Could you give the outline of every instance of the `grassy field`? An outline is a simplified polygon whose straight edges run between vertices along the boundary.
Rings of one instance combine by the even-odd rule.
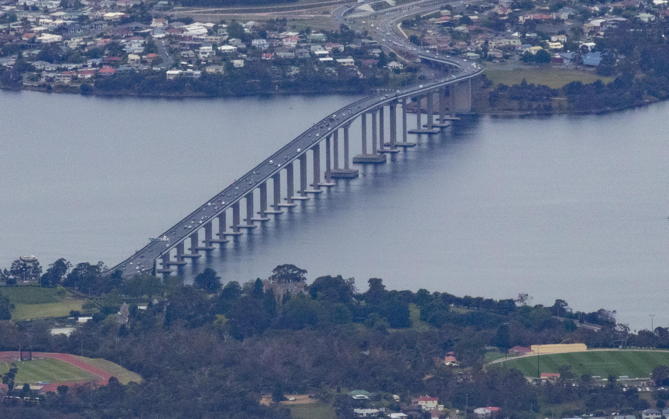
[[[608,377],[609,375],[635,377],[649,377],[654,367],[661,365],[669,365],[669,352],[649,351],[587,351],[562,354],[541,355],[538,363],[536,356],[513,359],[497,364],[505,367],[519,369],[525,376],[537,376],[537,363],[541,372],[558,372],[559,367],[568,364],[576,375],[588,374],[595,376]]]
[[[138,383],[142,381],[141,376],[135,373],[124,368],[119,365],[107,360],[99,358],[84,358],[88,363],[99,368],[103,369],[107,371],[119,380],[119,382],[125,385],[130,382],[134,382]]]
[[[17,362],[18,371],[16,379],[16,383],[20,385],[25,383],[34,384],[40,382],[67,381],[77,381],[90,380],[96,378],[74,366],[62,361],[54,359],[37,359],[30,361]],[[0,363],[0,374],[6,373],[11,365],[7,363]]]
[[[524,79],[529,83],[539,84],[548,86],[552,88],[559,88],[573,81],[580,81],[584,83],[591,83],[597,80],[601,80],[606,83],[613,80],[609,77],[600,76],[592,72],[570,69],[565,69],[549,67],[502,67],[491,66],[486,69],[485,75],[495,84],[502,84],[511,85],[520,83]]]
[[[333,408],[329,405],[322,403],[312,403],[314,404],[294,405],[289,406],[292,418],[297,419],[336,419],[336,415]]]
[[[77,298],[62,288],[46,288],[30,286],[20,286],[18,287],[4,287],[0,288],[0,294],[8,297],[11,303],[15,305],[12,315],[12,320],[21,320],[68,316],[71,310],[81,311],[85,300]]]

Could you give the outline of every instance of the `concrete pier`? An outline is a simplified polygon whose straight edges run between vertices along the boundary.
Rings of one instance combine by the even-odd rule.
[[[280,171],[272,176],[273,190],[273,200],[272,209],[265,212],[268,214],[280,214],[284,212],[280,209],[281,205],[281,192],[280,194],[281,188]]]
[[[267,181],[261,183],[258,188],[260,197],[260,211],[257,212],[258,216],[253,217],[251,221],[265,222],[271,219],[265,215],[269,213],[267,199]]]
[[[321,185],[321,168],[320,161],[321,157],[320,146],[321,145],[317,144],[312,147],[312,165],[313,169],[312,174],[312,181],[311,185],[312,189],[306,192],[313,193],[320,193],[323,191],[320,189]]]
[[[327,135],[325,142],[325,153],[326,161],[325,159],[326,168],[324,174],[324,181],[318,185],[320,186],[325,187],[331,187],[336,185],[336,183],[332,181],[331,174],[332,169],[331,164],[331,135]]]
[[[239,236],[243,233],[240,232],[240,205],[239,201],[232,204],[232,231],[225,232],[225,236]]]
[[[228,242],[228,241],[229,240],[225,239],[226,221],[226,216],[225,212],[222,213],[218,215],[217,214],[218,226],[218,232],[216,233],[217,239],[213,239],[209,241],[212,243],[216,243],[221,244]]]
[[[344,168],[335,168],[331,174],[333,178],[338,179],[336,178],[350,179],[358,177],[358,170],[350,168],[350,147],[349,134],[350,124],[343,126],[344,136]]]
[[[213,234],[213,229],[212,222],[210,221],[203,224],[204,232],[204,236],[203,245],[198,245],[195,250],[202,251],[211,251],[216,249],[212,246]]]
[[[191,253],[188,254],[184,253],[181,254],[180,259],[190,258],[191,259],[196,259],[201,257],[202,255],[198,253],[199,243],[198,235],[197,231],[190,234],[189,239],[190,243],[190,247],[189,249]],[[183,246],[181,250],[183,251]],[[183,245],[183,241],[181,244]]]
[[[293,202],[294,196],[294,179],[293,166],[292,162],[285,165],[286,175],[286,181],[287,191],[286,195],[285,202],[278,205],[280,207],[293,207],[297,205]]]
[[[389,126],[390,138],[388,143],[384,143],[384,149],[380,150],[380,152],[387,153],[396,153],[400,151],[397,147],[397,122],[396,105],[398,105],[394,102],[389,105]]]
[[[372,129],[372,154],[367,154],[367,113],[363,113],[361,117],[362,129],[362,153],[353,157],[353,163],[358,164],[382,164],[386,162],[386,156],[382,154],[377,154],[377,128],[375,111],[371,111]]]
[[[314,188],[310,188],[309,185],[307,176],[308,168],[307,160],[308,158],[306,150],[299,158],[300,166],[300,188],[299,193],[303,198],[310,199],[306,194],[317,194],[322,192],[321,190]]]
[[[397,146],[402,147],[415,147],[416,143],[412,142],[408,142],[408,134],[407,111],[407,99],[403,98],[401,101],[402,115],[401,117],[402,121],[402,141],[397,144]]]
[[[421,135],[421,134],[430,135],[438,134],[440,131],[440,129],[432,127],[430,128],[429,126],[431,118],[429,113],[430,109],[428,109],[428,124],[424,126],[422,123],[422,109],[421,98],[417,98],[416,119],[416,128],[408,131],[410,134],[414,134]],[[432,94],[430,93],[427,97],[428,104],[428,108],[432,108],[434,106],[430,104],[432,101]]]

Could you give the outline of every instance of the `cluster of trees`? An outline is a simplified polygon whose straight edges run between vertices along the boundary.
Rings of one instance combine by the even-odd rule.
[[[659,18],[656,22],[644,24],[631,20],[607,31],[604,37],[598,40],[597,44],[603,58],[597,70],[598,74],[615,77],[613,81],[606,83],[598,80],[592,83],[572,82],[559,89],[551,89],[547,87],[530,84],[524,81],[518,85],[510,86],[500,85],[489,94],[489,102],[492,108],[504,109],[512,102],[516,110],[540,112],[551,112],[555,110],[553,99],[557,97],[567,98],[566,107],[560,110],[579,112],[601,112],[617,110],[641,105],[669,98],[669,20]],[[537,58],[527,56],[527,60]]]
[[[603,390],[593,385],[575,394],[567,384],[533,387],[516,371],[482,369],[484,355],[491,345],[505,351],[509,346],[574,340],[600,346],[614,346],[619,334],[608,317],[596,312],[587,314],[604,326],[600,331],[576,327],[566,301],[558,300],[550,307],[528,305],[526,296],[503,300],[455,296],[443,292],[387,290],[381,279],[371,278],[364,293],[356,290],[353,280],[338,275],[319,277],[308,285],[305,271],[293,265],[277,266],[267,280],[222,283],[214,270],[207,269],[196,277],[192,286],[173,279],[163,281],[151,276],[123,278],[118,274],[102,278],[99,265],[79,264],[74,267],[62,260],[52,264],[42,276],[53,278],[42,284],[58,284],[100,296],[103,306],[94,319],[68,336],[50,336],[48,323],[37,321],[20,325],[0,320],[0,350],[14,350],[20,346],[29,346],[36,350],[74,353],[110,359],[143,375],[144,382],[123,387],[113,380],[108,387],[61,390],[44,398],[37,406],[27,407],[14,400],[3,408],[30,417],[99,417],[134,416],[173,417],[195,416],[240,417],[289,417],[286,409],[261,407],[258,403],[260,393],[275,394],[277,399],[285,392],[313,392],[336,405],[344,418],[351,411],[351,401],[336,389],[357,388],[402,395],[404,401],[417,394],[432,394],[458,408],[497,404],[513,415],[534,415],[543,400],[576,400],[589,406],[604,405]],[[145,311],[131,303],[128,324],[120,323],[115,314],[123,301],[136,301],[140,298],[151,301]],[[439,359],[448,351],[455,351],[467,372],[458,372],[440,365]],[[669,346],[669,331],[662,329],[651,334],[659,336],[655,344]],[[627,395],[615,403],[629,409],[640,404],[637,399]]]
[[[167,80],[165,73],[150,72],[128,72],[106,77],[97,77],[93,86],[93,92],[105,94],[170,95],[235,96],[273,93],[274,91],[311,92],[335,91],[340,92],[363,92],[375,87],[387,85],[390,72],[381,68],[370,69],[362,78],[342,67],[331,67],[309,61],[293,63],[299,70],[298,76],[289,75],[290,64],[274,66],[265,61],[247,61],[245,68],[239,69],[234,68],[227,62],[225,75],[203,73],[200,78],[179,78],[175,80]],[[85,88],[90,90],[91,85]]]

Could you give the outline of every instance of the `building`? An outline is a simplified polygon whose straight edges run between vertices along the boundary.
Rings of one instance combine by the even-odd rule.
[[[427,412],[438,408],[438,398],[429,396],[422,396],[414,400],[414,404],[418,405],[423,411]]]

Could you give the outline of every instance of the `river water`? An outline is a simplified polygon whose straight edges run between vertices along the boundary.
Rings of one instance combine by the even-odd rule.
[[[609,115],[511,119],[479,118],[459,121],[441,136],[419,138],[419,146],[395,156],[393,164],[362,168],[360,179],[339,182],[337,187],[301,205],[185,270],[187,276],[211,265],[224,279],[244,281],[266,276],[276,264],[293,263],[309,270],[309,277],[337,273],[356,278],[362,290],[368,277],[381,277],[390,289],[428,289],[501,298],[529,292],[535,303],[551,304],[555,298],[565,298],[575,309],[615,308],[619,319],[635,328],[649,328],[652,313],[656,325],[669,326],[669,297],[665,294],[669,267],[669,104],[658,105]],[[349,96],[248,98],[205,100],[111,99],[23,92],[0,92],[0,264],[7,265],[19,255],[36,254],[45,265],[62,256],[75,262],[104,260],[109,266],[119,262],[259,162],[313,122],[355,98]]]

